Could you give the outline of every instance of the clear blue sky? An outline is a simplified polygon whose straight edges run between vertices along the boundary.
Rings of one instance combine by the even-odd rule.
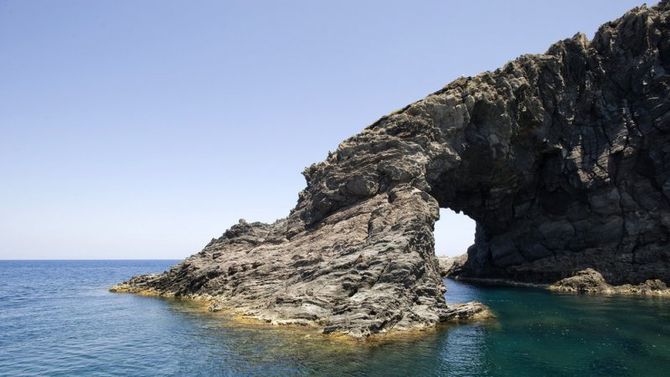
[[[598,25],[641,3],[627,0],[550,1],[238,1],[6,0],[0,4],[0,258],[181,258],[197,251],[239,219],[270,221],[288,214],[304,185],[303,168],[322,159],[339,143],[383,115],[420,98],[460,76],[493,69],[523,53],[543,53],[551,43],[582,30],[591,38]],[[450,217],[437,223],[438,253],[460,254],[471,242],[474,225],[466,217]]]

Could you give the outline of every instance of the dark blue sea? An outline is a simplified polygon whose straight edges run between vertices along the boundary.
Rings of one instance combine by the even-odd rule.
[[[559,295],[532,289],[477,287],[447,280],[449,302],[479,300],[492,308],[499,319],[487,324],[457,325],[426,333],[421,337],[382,342],[354,343],[329,338],[304,330],[238,323],[219,313],[209,313],[193,303],[107,292],[111,285],[136,274],[163,271],[177,261],[0,261],[0,376],[516,376],[670,376],[670,299],[664,299]]]

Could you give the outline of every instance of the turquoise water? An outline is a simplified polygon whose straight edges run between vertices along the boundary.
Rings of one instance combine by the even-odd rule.
[[[205,312],[190,303],[106,292],[109,285],[139,273],[162,271],[176,261],[0,261],[0,376],[80,376],[245,376],[249,375],[418,376],[670,376],[670,300],[637,298],[555,295],[539,290],[477,287],[448,281],[447,299],[451,302],[478,300],[490,306],[498,316],[498,321],[486,324],[452,326],[424,334],[419,338],[364,344],[349,343],[323,337],[310,331],[234,323],[221,314]]]

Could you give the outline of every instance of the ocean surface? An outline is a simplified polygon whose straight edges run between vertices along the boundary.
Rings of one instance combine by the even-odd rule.
[[[455,325],[428,332],[419,337],[383,342],[355,343],[328,338],[307,330],[238,323],[218,313],[210,313],[191,303],[107,292],[110,286],[135,274],[162,271],[177,261],[0,261],[0,376],[320,376],[670,376],[670,300],[664,299],[559,295],[532,289],[477,287],[448,280],[448,302],[478,300],[492,307],[499,319],[487,324]]]

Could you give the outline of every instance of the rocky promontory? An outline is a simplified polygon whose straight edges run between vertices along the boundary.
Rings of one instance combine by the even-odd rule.
[[[412,217],[405,215],[424,208],[415,208],[417,192],[394,194],[392,207],[386,196],[328,218],[317,230],[302,232],[288,239],[285,234],[287,220],[281,220],[271,224],[240,222],[225,232],[222,237],[213,240],[201,251],[164,273],[138,276],[111,288],[112,292],[125,292],[156,296],[185,298],[206,302],[213,311],[226,310],[268,323],[282,325],[305,325],[318,327],[325,333],[336,333],[359,337],[391,331],[427,328],[439,323],[491,318],[493,314],[479,302],[447,306],[444,300],[444,287],[434,264],[423,266],[423,257],[431,262],[435,255],[421,254],[432,250],[431,228],[418,226],[412,234],[394,232],[391,225],[401,221],[413,221]]]
[[[621,18],[603,25],[591,40],[581,33],[552,45],[544,54],[524,55],[494,71],[458,79],[425,98],[384,117],[339,145],[325,160],[304,170],[307,185],[288,217],[271,224],[239,222],[196,254],[162,274],[134,277],[114,290],[209,300],[212,309],[229,308],[272,323],[310,324],[329,332],[358,336],[432,326],[442,321],[487,316],[482,305],[447,305],[434,247],[433,230],[441,207],[468,214],[477,224],[475,242],[457,275],[467,278],[485,278],[551,284],[590,267],[600,273],[607,285],[638,284],[651,280],[670,282],[670,3],[662,0],[656,7],[636,7]]]

